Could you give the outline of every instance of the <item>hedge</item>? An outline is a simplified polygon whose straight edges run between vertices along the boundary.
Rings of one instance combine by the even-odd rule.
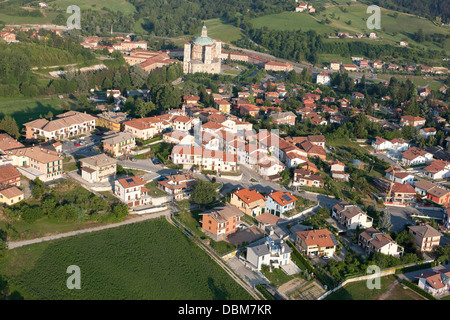
[[[258,284],[254,287],[267,299],[265,300],[276,300],[264,287],[262,284]]]
[[[408,287],[419,294],[426,298],[430,300],[437,300],[436,298],[429,293],[422,289],[412,282],[409,281],[405,279],[402,279],[401,283]]]
[[[436,266],[435,262],[430,262],[428,263],[420,264],[408,267],[405,267],[401,269],[397,269],[395,273],[398,274],[406,273],[415,271],[423,269],[426,269],[431,268]]]

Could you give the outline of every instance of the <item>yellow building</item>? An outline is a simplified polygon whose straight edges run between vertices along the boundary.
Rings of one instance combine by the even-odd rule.
[[[3,190],[0,190],[0,203],[4,203],[8,205],[12,205],[21,201],[24,199],[24,195],[22,191],[18,188],[14,186]]]
[[[112,131],[121,131],[121,124],[127,120],[127,114],[123,112],[117,112],[105,111],[101,113],[103,114],[98,115],[98,117],[96,121],[96,126],[99,127],[105,128]]]
[[[265,212],[266,206],[266,199],[258,191],[254,190],[245,189],[241,189],[231,193],[230,203],[246,214],[250,216],[256,217]]]

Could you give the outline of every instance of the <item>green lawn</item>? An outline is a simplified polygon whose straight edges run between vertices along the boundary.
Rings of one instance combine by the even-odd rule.
[[[237,27],[230,24],[225,24],[219,18],[215,19],[205,20],[205,25],[207,26],[208,34],[211,38],[216,39],[222,40],[224,42],[229,42],[238,40],[242,37],[242,32]]]
[[[168,195],[167,193],[159,188],[158,187],[158,182],[154,181],[151,181],[144,186],[148,189],[149,189],[148,194],[149,195],[156,198],[159,197],[163,197]]]
[[[80,7],[80,10],[86,10],[88,9],[101,11],[104,7],[105,8],[115,11],[119,10],[125,14],[132,14],[136,13],[136,9],[129,1],[123,0],[95,0],[95,2],[88,0],[79,0],[75,2],[68,0],[58,0],[50,3],[60,9],[66,10],[68,6],[74,5],[75,4]],[[69,14],[66,15],[69,16]]]
[[[100,300],[104,299],[123,300],[133,299],[164,300],[229,300],[251,300],[250,295],[230,278],[227,274],[202,251],[182,234],[163,219],[158,219],[64,239],[27,246],[9,251],[8,257],[0,263],[0,273],[7,278],[12,291],[17,290],[27,299],[53,300],[76,299]],[[65,272],[70,265],[79,266],[81,274],[81,290],[69,290],[65,284],[70,275]]]
[[[40,24],[51,24],[52,20],[57,16],[57,12],[46,12],[44,16],[42,17],[20,16],[16,16],[8,15],[2,12],[0,14],[0,21],[2,21],[6,24],[10,24],[14,25],[21,24],[25,25]],[[69,16],[69,14],[66,15]]]
[[[22,98],[10,99],[1,99],[0,101],[0,114],[8,115],[14,118],[19,126],[19,130],[22,124],[36,119],[42,116],[46,116],[50,110],[54,116],[63,112],[63,105],[75,106],[75,103],[69,99],[49,98],[27,99]]]
[[[423,300],[423,298],[416,293],[408,289],[404,289],[400,284],[394,285],[397,280],[393,275],[385,277],[381,277],[380,285],[380,289],[368,289],[366,281],[353,282],[348,284],[325,298],[325,300],[375,300],[379,299],[390,300]]]

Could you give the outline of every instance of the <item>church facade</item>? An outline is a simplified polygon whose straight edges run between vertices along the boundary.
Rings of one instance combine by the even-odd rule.
[[[198,72],[216,74],[221,72],[221,63],[222,45],[221,41],[211,39],[207,34],[207,29],[205,25],[203,25],[201,36],[197,37],[192,43],[186,43],[184,47],[183,70],[185,74]]]

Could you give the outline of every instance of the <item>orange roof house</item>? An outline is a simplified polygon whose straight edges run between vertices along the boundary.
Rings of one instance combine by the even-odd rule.
[[[317,256],[326,256],[330,257],[334,254],[337,242],[333,234],[329,230],[325,229],[316,230],[302,231],[296,233],[296,237],[295,246],[302,252],[308,255]]]
[[[257,191],[255,190],[251,190],[244,188],[245,189],[240,189],[231,193],[230,203],[246,214],[255,217],[260,215],[264,213],[266,209],[266,198]]]

